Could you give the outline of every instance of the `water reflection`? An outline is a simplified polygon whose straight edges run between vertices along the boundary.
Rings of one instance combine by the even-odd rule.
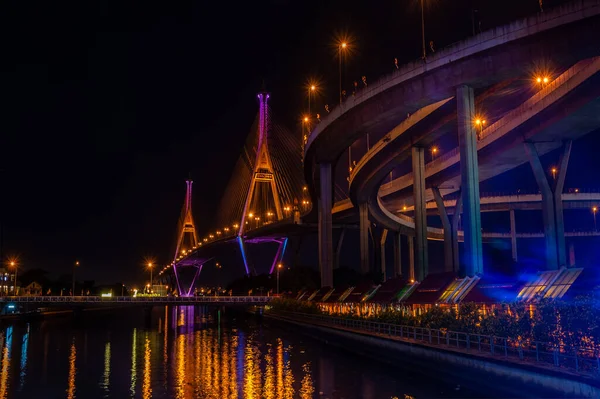
[[[27,365],[27,358],[29,338],[30,327],[29,323],[26,328],[26,331],[22,338],[21,349],[20,373],[19,384],[19,391],[21,391],[25,382],[26,371]]]
[[[103,378],[101,386],[108,395],[110,388],[110,370],[111,350],[111,346],[110,342],[106,342],[104,352],[104,369]]]
[[[147,332],[145,335],[144,360],[143,381],[143,385],[142,389],[143,399],[149,399],[152,397],[151,376],[151,355],[150,340]]]
[[[75,341],[75,337],[73,337],[70,348],[69,359],[68,385],[67,392],[67,398],[71,399],[75,398],[76,386],[76,372],[77,374],[76,365],[76,359],[77,353]]]
[[[133,328],[132,346],[131,357],[131,369],[130,376],[131,374],[130,383],[130,393],[131,397],[135,397],[135,391],[137,379],[137,329]]]
[[[259,398],[272,399],[353,397],[376,398],[405,397],[406,392],[416,398],[443,397],[437,387],[444,383],[432,380],[431,374],[414,381],[409,373],[393,371],[388,365],[376,366],[368,360],[331,352],[329,347],[310,341],[289,331],[258,325],[251,321],[226,322],[219,329],[215,324],[217,317],[199,307],[178,307],[171,309],[155,309],[152,326],[143,322],[120,328],[110,327],[110,320],[95,326],[54,325],[42,328],[20,326],[0,328],[0,398],[109,398],[244,399]],[[454,385],[449,389],[444,392],[454,392]],[[86,350],[90,356],[85,359]]]
[[[10,365],[10,360],[13,335],[13,327],[8,327],[6,331],[6,335],[5,342],[3,346],[2,355],[2,367],[0,377],[0,398],[5,399],[8,395],[8,381]]]

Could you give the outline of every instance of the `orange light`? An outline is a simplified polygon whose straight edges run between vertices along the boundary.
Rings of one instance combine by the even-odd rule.
[[[539,77],[536,79],[537,83],[541,83],[542,82],[542,78],[540,77]]]
[[[303,120],[305,121],[303,122],[308,122],[308,117],[305,116]]]
[[[438,150],[437,147],[433,147],[432,150],[433,153],[437,153]]]
[[[481,119],[476,119],[475,123],[478,125],[480,125],[482,123]]]
[[[346,42],[342,42],[341,45],[341,47],[345,49],[347,47],[347,43]]]
[[[543,80],[544,83],[548,83],[549,79],[548,77],[544,77]]]
[[[315,91],[316,90],[316,86],[315,85],[311,85],[310,89],[311,91]]]

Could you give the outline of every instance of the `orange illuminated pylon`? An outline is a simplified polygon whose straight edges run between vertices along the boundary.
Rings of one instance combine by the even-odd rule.
[[[189,237],[189,243],[190,247],[188,250],[194,249],[198,244],[198,239],[194,221],[192,214],[192,180],[186,180],[187,189],[186,192],[186,197],[180,220],[180,226],[176,248],[174,256],[174,261],[176,261],[181,251],[185,251],[184,245],[186,237],[186,233]]]

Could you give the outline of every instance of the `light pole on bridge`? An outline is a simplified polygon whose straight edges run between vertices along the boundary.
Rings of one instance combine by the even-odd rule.
[[[74,296],[75,292],[75,278],[76,266],[77,268],[80,264],[79,261],[75,261],[73,265],[72,282],[72,289],[71,296]]]
[[[592,208],[593,217],[594,223],[594,231],[597,231],[596,218],[596,214],[598,210],[598,208],[599,207],[595,206],[593,207]]]
[[[15,272],[14,276],[13,291],[13,295],[15,296],[17,295],[16,291],[17,275],[18,267],[16,262],[15,261],[11,261],[10,264],[11,267],[14,267]]]
[[[276,290],[278,296],[279,294],[279,278],[280,270],[282,269],[282,265],[280,262],[277,266],[277,277],[276,279],[277,283]]]
[[[153,264],[154,263],[150,262],[148,263],[148,267],[150,271],[150,294],[152,293],[153,279]]]

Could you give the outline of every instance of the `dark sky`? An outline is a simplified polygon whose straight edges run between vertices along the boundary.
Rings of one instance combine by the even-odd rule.
[[[2,257],[18,256],[24,268],[40,267],[58,273],[68,273],[75,259],[82,261],[81,276],[99,281],[131,281],[139,275],[145,257],[151,256],[160,262],[168,261],[185,192],[185,178],[190,174],[195,179],[194,213],[201,230],[209,229],[222,192],[257,111],[256,94],[264,78],[277,119],[295,129],[303,104],[303,85],[309,76],[322,80],[322,103],[336,99],[337,67],[333,46],[335,36],[346,31],[352,38],[354,52],[346,68],[346,76],[375,78],[392,70],[394,56],[403,62],[420,56],[420,20],[418,0],[202,2],[134,2],[118,1],[39,2],[5,1],[0,5],[1,93],[0,129],[1,213],[3,230]],[[536,11],[538,0],[471,1],[467,0],[427,0],[427,35],[439,48],[471,34],[471,6],[476,7],[484,29]]]

